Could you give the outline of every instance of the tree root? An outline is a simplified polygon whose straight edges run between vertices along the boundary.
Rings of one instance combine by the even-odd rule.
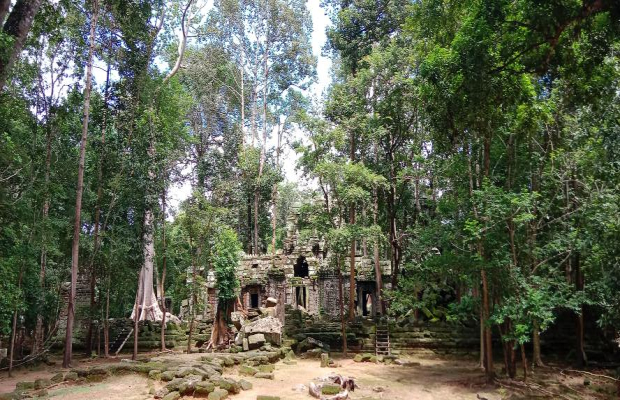
[[[511,389],[524,390],[524,389],[530,391],[534,390],[549,396],[554,399],[560,398],[566,400],[573,400],[568,397],[561,394],[550,391],[544,388],[537,384],[533,383],[527,383],[518,381],[510,380],[510,381],[495,379],[494,381],[502,387]]]

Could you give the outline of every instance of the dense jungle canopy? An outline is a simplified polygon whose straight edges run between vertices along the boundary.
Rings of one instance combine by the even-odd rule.
[[[315,93],[317,56],[312,46],[313,22],[305,0],[128,1],[124,0],[0,0],[0,347],[9,347],[18,326],[28,333],[27,354],[43,351],[60,328],[66,331],[65,364],[69,364],[77,276],[86,276],[93,293],[86,318],[91,321],[138,314],[140,319],[162,319],[158,299],[171,297],[174,315],[181,301],[195,295],[197,283],[215,269],[222,301],[234,299],[237,288],[234,271],[240,249],[249,254],[273,254],[281,248],[290,209],[298,206],[303,220],[301,234],[318,233],[325,241],[337,268],[354,272],[355,264],[343,260],[357,249],[377,259],[388,256],[393,270],[391,282],[382,282],[381,299],[388,316],[420,311],[430,318],[479,321],[481,329],[481,361],[490,376],[494,373],[491,334],[499,328],[507,352],[533,342],[533,363],[543,363],[538,337],[562,316],[575,319],[575,363],[585,364],[584,317],[592,320],[612,339],[620,330],[620,2],[609,0],[323,0],[320,5],[330,20],[322,55],[332,59],[331,82],[324,93]],[[181,203],[170,200],[182,184],[192,191]],[[58,327],[61,313],[69,313],[68,326]],[[297,181],[286,178],[294,167]]]

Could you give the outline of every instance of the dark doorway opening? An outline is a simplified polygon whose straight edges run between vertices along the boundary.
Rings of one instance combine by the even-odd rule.
[[[372,300],[372,292],[365,290],[363,290],[362,295],[362,314],[363,316],[367,316],[371,314],[371,311],[373,307]]]
[[[299,287],[296,287],[296,301],[297,305],[304,307],[305,309],[309,308],[307,306],[307,292],[306,287],[301,286],[297,286]]]
[[[308,264],[305,257],[304,256],[300,256],[297,260],[296,264],[294,266],[294,277],[308,277],[309,275],[309,269]]]
[[[250,308],[258,308],[259,306],[259,294],[257,293],[251,293],[250,296]]]

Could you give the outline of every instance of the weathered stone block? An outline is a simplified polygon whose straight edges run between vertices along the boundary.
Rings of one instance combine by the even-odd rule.
[[[275,379],[274,375],[275,374],[271,373],[260,372],[255,375],[256,378],[268,379],[272,379],[271,380]]]
[[[67,372],[64,377],[64,381],[76,381],[78,378],[79,377],[77,373],[75,372]]]
[[[148,375],[149,379],[156,380],[160,380],[161,378],[162,372],[159,370],[151,370]]]
[[[253,384],[250,382],[244,379],[241,379],[239,382],[241,389],[245,391],[250,390],[253,388]]]
[[[215,390],[215,385],[211,382],[203,381],[201,382],[197,382],[195,386],[194,394],[195,398],[197,396],[207,396],[207,395]]]
[[[52,383],[50,379],[36,379],[34,383],[34,389],[38,390],[41,389],[48,387],[52,385]]]
[[[259,372],[268,372],[266,373],[273,372],[275,369],[275,365],[271,364],[267,364],[263,365],[260,365],[257,367]]]
[[[239,373],[242,375],[249,376],[253,376],[260,371],[257,370],[259,369],[249,366],[245,365],[241,365],[239,368]]]
[[[181,398],[181,394],[180,393],[176,391],[171,391],[173,392],[170,392],[163,397],[163,400],[177,400]]]
[[[221,389],[216,389],[212,392],[208,394],[208,400],[222,400],[228,397],[228,391]]]
[[[217,383],[217,384],[220,388],[225,390],[232,394],[236,394],[240,392],[241,388],[238,382],[234,381],[233,379],[227,378],[221,378]]]
[[[256,333],[258,334],[253,334],[248,337],[248,344],[250,349],[254,349],[258,348],[264,344],[266,340],[265,335],[261,333]]]

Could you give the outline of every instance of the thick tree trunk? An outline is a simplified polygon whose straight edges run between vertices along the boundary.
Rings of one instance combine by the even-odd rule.
[[[71,279],[71,284],[68,304],[65,346],[63,361],[63,367],[67,368],[71,365],[72,355],[72,344],[73,328],[75,312],[75,301],[79,260],[79,243],[81,223],[81,207],[83,188],[83,180],[85,165],[85,154],[89,120],[92,72],[93,61],[95,46],[95,39],[96,27],[99,14],[99,5],[98,0],[92,1],[92,10],[89,43],[89,50],[84,96],[84,111],[81,140],[80,145],[80,156],[78,168],[78,174],[76,196],[76,202],[74,222],[72,250]]]
[[[22,50],[31,27],[35,16],[39,9],[42,1],[40,0],[18,0],[8,16],[3,28],[4,33],[13,39],[13,44],[12,49],[9,49],[6,57],[0,57],[0,92],[2,91],[7,81],[9,75]],[[0,4],[0,22],[3,20],[9,7],[10,1],[3,0]],[[93,9],[98,7],[97,0],[93,4]],[[93,16],[96,21],[97,14]]]
[[[145,211],[144,222],[143,247],[143,254],[144,262],[140,274],[140,279],[138,284],[137,299],[136,305],[132,313],[132,319],[137,314],[137,320],[161,321],[163,315],[156,298],[153,288],[154,269],[153,269],[155,253],[154,246],[154,239],[153,212],[150,207]]]
[[[2,27],[4,23],[6,16],[8,13],[11,2],[11,0],[0,0],[0,27]]]

